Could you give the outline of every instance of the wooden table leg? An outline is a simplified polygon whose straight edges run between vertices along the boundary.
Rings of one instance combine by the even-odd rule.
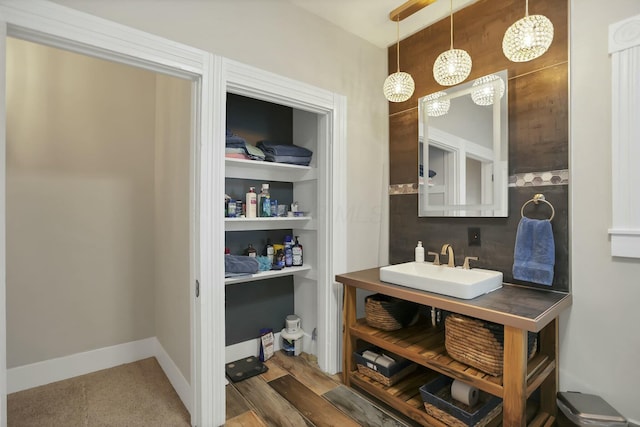
[[[510,427],[526,427],[526,386],[527,354],[527,331],[508,326],[504,326],[504,362],[503,385],[504,390],[503,407],[503,425]]]
[[[548,355],[549,359],[555,361],[555,368],[553,373],[545,380],[541,386],[541,404],[540,410],[549,414],[555,417],[557,416],[557,405],[556,398],[558,390],[559,363],[558,326],[558,318],[554,318],[540,333],[539,344],[539,353]]]
[[[357,318],[356,307],[356,296],[357,288],[352,286],[345,285],[344,289],[343,312],[343,381],[346,386],[350,386],[350,374],[353,369],[352,355],[355,347],[355,339],[350,336],[349,327],[355,323]]]

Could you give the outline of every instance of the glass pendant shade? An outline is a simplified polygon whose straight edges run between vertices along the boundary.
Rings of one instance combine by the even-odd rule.
[[[411,75],[405,72],[400,72],[400,43],[399,22],[400,18],[398,15],[397,28],[397,40],[396,49],[397,72],[390,74],[385,80],[383,86],[383,92],[387,100],[391,102],[404,102],[411,98],[415,88],[415,84]]]
[[[439,55],[436,60],[433,67],[433,74],[437,83],[444,86],[452,86],[462,82],[469,76],[472,66],[472,61],[470,56],[466,51],[459,49],[454,49],[453,44],[453,38],[454,34],[453,25],[453,0],[450,0],[450,39],[451,41],[450,50],[444,52]]]
[[[443,100],[439,99],[446,95],[446,92],[441,91],[426,96],[425,99],[426,103],[425,106],[428,116],[433,117],[437,117],[442,116],[448,113],[450,106],[450,99]]]
[[[403,102],[409,99],[413,94],[415,87],[414,81],[410,74],[398,71],[398,72],[393,73],[386,78],[383,87],[383,92],[388,101],[393,102]]]
[[[469,76],[472,66],[472,61],[470,56],[466,51],[459,49],[451,49],[440,54],[434,63],[433,74],[436,82],[444,86],[450,86],[455,85],[463,81]]]
[[[526,62],[539,57],[547,51],[552,42],[554,34],[554,30],[553,25],[549,19],[542,15],[528,15],[528,0],[527,1],[525,17],[512,24],[507,30],[503,38],[503,53],[511,62]]]
[[[499,76],[491,74],[493,75],[487,75],[475,80],[472,86],[475,87],[482,86],[482,87],[472,91],[471,96],[474,103],[481,106],[485,106],[492,105],[494,101],[494,95],[497,84],[498,92],[498,99],[501,99],[504,95],[505,83]],[[492,84],[488,83],[495,82]]]

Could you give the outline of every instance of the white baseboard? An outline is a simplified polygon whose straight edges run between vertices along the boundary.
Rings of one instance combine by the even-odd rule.
[[[250,356],[256,357],[259,356],[260,338],[253,339],[225,347],[225,363],[229,363]],[[311,336],[310,334],[305,332],[302,347],[303,351],[315,355],[315,342],[312,343]],[[280,332],[274,333],[274,351],[281,350]]]
[[[94,372],[151,357],[155,357],[185,406],[190,412],[192,400],[192,394],[190,385],[155,336],[145,339],[84,352],[13,368],[7,370],[7,393],[12,393]]]
[[[191,413],[192,401],[192,397],[193,395],[190,384],[185,378],[182,373],[158,340],[154,336],[156,347],[155,356],[159,364],[188,411]]]
[[[157,341],[156,337],[152,337],[136,341],[93,350],[13,368],[7,370],[7,392],[12,393],[85,374],[155,356]]]

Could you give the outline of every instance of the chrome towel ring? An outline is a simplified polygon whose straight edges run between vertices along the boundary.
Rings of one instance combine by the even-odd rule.
[[[525,218],[524,211],[525,207],[530,203],[538,204],[541,202],[545,203],[550,207],[551,211],[551,215],[549,219],[547,220],[551,221],[554,218],[555,214],[555,210],[553,206],[550,202],[546,200],[544,195],[540,193],[534,195],[532,199],[529,200],[522,205],[521,212],[521,217]]]

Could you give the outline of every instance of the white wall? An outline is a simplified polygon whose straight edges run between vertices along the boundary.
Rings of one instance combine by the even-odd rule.
[[[388,261],[388,209],[387,205],[388,167],[388,109],[382,93],[382,84],[387,74],[387,52],[283,0],[219,0],[213,1],[191,0],[169,1],[144,0],[112,1],[55,0],[61,4],[161,36],[329,90],[346,96],[348,107],[348,178],[344,184],[348,189],[348,205],[342,210],[348,219],[348,247],[347,270],[353,270],[375,266]]]
[[[9,368],[154,336],[154,188],[155,80],[152,73],[13,39],[8,40],[7,72],[7,364]]]
[[[636,423],[640,422],[640,369],[638,365],[640,350],[640,311],[637,306],[640,299],[640,260],[611,258],[607,230],[611,225],[611,65],[608,53],[608,25],[630,16],[640,14],[640,3],[636,0],[619,0],[605,4],[597,0],[571,0],[571,168],[572,172],[571,193],[571,251],[573,307],[561,317],[561,358],[560,381],[561,390],[575,390],[599,395],[625,416]]]

